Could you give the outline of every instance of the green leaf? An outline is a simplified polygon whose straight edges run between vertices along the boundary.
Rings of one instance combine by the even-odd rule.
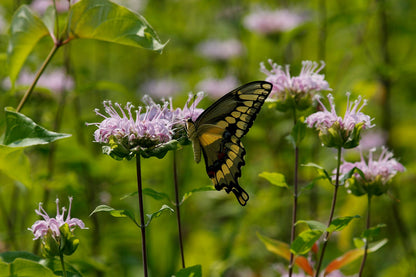
[[[346,227],[352,220],[356,218],[360,218],[361,217],[357,215],[355,216],[350,216],[340,217],[333,220],[327,229],[328,232],[331,233],[335,231],[340,231]]]
[[[95,39],[125,45],[144,48],[151,50],[160,51],[165,46],[160,41],[156,33],[146,20],[142,16],[131,11],[126,8],[106,0],[84,0],[78,2],[72,6],[69,16],[68,31],[70,37],[75,38]]]
[[[358,173],[363,179],[364,181],[366,178],[363,172],[359,168],[355,167],[351,169],[351,170],[344,174],[340,180],[340,183],[341,185],[345,183],[346,181],[347,180],[351,178],[354,173]]]
[[[283,174],[274,172],[263,172],[259,174],[259,176],[267,180],[272,184],[276,186],[281,187],[288,188],[288,186],[285,180],[285,176]]]
[[[147,214],[148,220],[145,226],[147,227],[150,224],[153,219],[158,217],[165,211],[169,211],[173,213],[174,213],[174,210],[168,206],[167,205],[163,205],[159,210],[151,214]]]
[[[159,192],[154,190],[150,188],[145,188],[142,190],[143,194],[144,194],[149,196],[156,200],[170,200],[168,195],[165,193]],[[137,192],[136,193],[137,195]]]
[[[194,193],[196,192],[207,191],[214,191],[216,190],[213,186],[209,185],[210,186],[206,186],[194,189],[190,191],[185,193],[183,196],[181,202],[180,200],[180,205],[186,200]]]
[[[190,267],[184,268],[180,270],[174,275],[171,277],[202,277],[202,269],[201,265],[195,265]]]
[[[41,38],[47,36],[49,33],[47,28],[44,24],[41,19],[34,15],[28,6],[22,5],[15,13],[13,16],[10,27],[10,38],[8,48],[9,76],[13,87],[22,67],[27,58]]]
[[[8,274],[4,275],[0,275],[1,276],[25,277],[30,276],[56,277],[52,270],[42,265],[37,262],[20,258],[16,258],[10,265],[9,263],[9,270],[7,270]]]
[[[323,233],[321,230],[308,230],[299,234],[293,242],[291,246],[291,252],[296,255],[301,255],[305,254],[309,252],[316,241],[320,238]]]
[[[177,149],[178,145],[178,141],[174,140],[172,140],[168,142],[149,149],[141,149],[138,151],[141,155],[141,156],[145,158],[154,157],[161,159],[166,155],[168,151],[175,150]]]
[[[1,144],[11,147],[26,147],[30,146],[43,144],[47,144],[56,140],[64,138],[71,136],[72,135],[59,133],[49,131],[33,122],[30,118],[20,113],[10,110],[10,108],[5,108],[6,125],[6,129],[4,134],[2,138]]]
[[[296,222],[296,226],[297,225],[301,223],[304,223],[308,225],[308,227],[312,230],[319,230],[323,232],[327,229],[327,226],[324,224],[318,221],[310,220],[299,220]]]
[[[25,154],[22,148],[17,148],[0,145],[0,171],[7,176],[13,180],[15,180],[23,184],[27,187],[30,188],[32,185],[31,171],[30,162],[28,158]]]
[[[328,180],[332,185],[332,179],[329,173],[322,167],[314,163],[306,163],[308,164],[304,164],[301,166],[308,167],[312,167],[316,169],[320,177],[320,178]]]
[[[384,224],[377,224],[379,225],[370,228],[364,231],[362,237],[367,239],[368,241],[372,241],[379,235],[381,228],[383,228],[387,226]]]
[[[105,205],[98,205],[93,212],[91,212],[90,216],[98,212],[108,212],[114,217],[126,217],[133,221],[137,226],[140,226],[135,219],[135,218],[132,212],[128,210],[117,210],[109,206]]]
[[[28,260],[36,261],[37,262],[41,260],[41,259],[39,256],[35,255],[32,253],[24,251],[9,251],[1,253],[0,254],[0,259],[7,263],[11,263],[17,258],[22,258]]]

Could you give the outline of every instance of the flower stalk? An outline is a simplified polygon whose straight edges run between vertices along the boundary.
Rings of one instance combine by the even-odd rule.
[[[369,240],[368,236],[366,239],[365,237],[365,245],[363,258],[361,264],[359,273],[359,277],[361,277],[362,276],[366,261],[368,252]],[[367,210],[366,229],[367,230],[369,230],[370,226],[370,222],[371,206],[371,199],[372,195],[371,194],[367,194],[368,205]]]
[[[175,195],[175,199],[176,215],[178,227],[179,246],[180,248],[181,258],[182,268],[185,268],[185,262],[183,246],[182,232],[181,223],[180,211],[179,190],[178,184],[177,167],[177,152],[175,149],[173,152],[173,169],[174,177]]]
[[[327,227],[329,227],[333,219],[337,197],[337,191],[338,193],[340,175],[341,159],[342,148],[340,146],[338,149],[337,162],[337,166],[335,184],[330,214],[328,222]],[[324,240],[319,260],[316,268],[315,277],[318,277],[323,260],[326,248],[328,243],[329,233],[327,230],[324,235]]]
[[[141,235],[142,247],[142,256],[143,266],[144,276],[146,277],[148,276],[147,263],[146,239],[145,229],[146,227],[144,219],[143,200],[142,183],[141,172],[141,168],[140,155],[136,155],[136,166],[137,176],[138,194],[139,202],[140,224]]]

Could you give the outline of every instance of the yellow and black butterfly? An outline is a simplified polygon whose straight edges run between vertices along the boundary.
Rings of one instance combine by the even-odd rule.
[[[249,198],[248,194],[242,189],[238,183],[238,178],[241,177],[241,167],[245,164],[244,157],[246,153],[242,143],[241,139],[248,131],[265,100],[271,92],[272,84],[262,81],[256,81],[244,85],[226,94],[205,110],[194,122],[190,119],[186,123],[188,137],[193,144],[194,158],[198,164],[201,159],[201,149],[205,161],[206,169],[208,175],[217,190],[225,189],[228,194],[232,190],[241,205],[245,205]]]

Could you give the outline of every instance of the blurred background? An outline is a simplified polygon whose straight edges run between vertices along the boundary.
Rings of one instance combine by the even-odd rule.
[[[120,198],[136,190],[135,162],[117,161],[101,153],[101,146],[92,142],[95,127],[84,124],[101,121],[93,109],[103,109],[102,101],[109,100],[123,104],[131,102],[138,107],[144,94],[149,94],[155,99],[172,97],[175,108],[184,106],[189,92],[205,91],[207,95],[198,107],[205,108],[231,89],[250,81],[266,79],[259,64],[270,59],[281,65],[290,64],[291,75],[298,75],[303,60],[324,61],[326,65],[323,71],[335,97],[339,114],[343,114],[348,90],[355,98],[360,95],[369,100],[363,111],[373,117],[376,127],[363,134],[363,148],[386,145],[407,169],[395,178],[389,194],[373,199],[372,224],[386,223],[378,239],[388,238],[388,244],[369,256],[366,266],[367,276],[415,276],[416,208],[415,204],[416,102],[414,77],[416,73],[415,24],[416,2],[401,0],[302,1],[196,0],[117,0],[119,4],[143,15],[158,33],[162,42],[168,42],[162,53],[90,40],[75,40],[58,51],[22,112],[47,129],[73,135],[67,139],[45,146],[32,147],[25,151],[32,186],[25,186],[0,173],[0,251],[38,251],[31,232],[27,230],[38,218],[34,212],[40,202],[44,202],[44,208],[54,216],[56,196],[67,207],[67,196],[74,196],[71,216],[81,218],[90,229],[75,231],[81,240],[80,248],[68,260],[86,276],[141,276],[141,250],[139,230],[129,220],[102,213],[89,216],[97,205],[106,204],[118,209],[131,209],[138,213],[137,197]],[[292,127],[291,117],[265,105],[251,130],[243,140],[247,153],[239,184],[251,195],[247,206],[241,207],[233,195],[215,191],[194,193],[181,207],[186,266],[202,264],[203,276],[280,276],[279,266],[287,266],[287,261],[267,251],[256,233],[289,243],[292,204],[291,191],[271,185],[257,175],[264,171],[284,173],[288,185],[292,184],[294,156],[292,146],[286,138]],[[44,38],[33,51],[20,74],[14,92],[8,79],[7,62],[8,28],[14,11],[22,4],[27,4],[41,16],[53,0],[2,0],[0,4],[0,106],[16,107],[52,46],[51,38]],[[152,222],[147,230],[148,238],[149,268],[151,276],[170,276],[181,267],[175,214],[164,214]],[[340,189],[336,215],[362,215],[343,231],[331,237],[324,265],[354,247],[353,238],[360,235],[365,225],[366,198],[348,195],[345,189]],[[173,155],[169,152],[164,159],[151,158],[142,160],[143,186],[174,196],[173,175]],[[330,184],[318,182],[314,187],[303,190],[299,198],[299,219],[327,220],[332,196]],[[181,194],[210,184],[203,163],[194,164],[191,146],[178,150],[178,174]],[[335,152],[320,146],[316,132],[309,130],[300,150],[300,163],[315,162],[331,172],[335,167]],[[317,175],[311,168],[300,167],[301,186],[308,186]],[[145,197],[145,212],[150,213],[158,210],[162,204],[173,204]],[[343,156],[349,161],[359,160],[359,151],[349,149]],[[360,260],[342,270],[347,275],[357,274]],[[63,6],[61,16],[65,17],[66,1],[56,1]],[[4,113],[0,114],[0,127],[4,130]]]

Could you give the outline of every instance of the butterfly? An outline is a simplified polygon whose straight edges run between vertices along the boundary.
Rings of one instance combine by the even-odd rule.
[[[264,81],[253,81],[233,90],[222,97],[204,111],[194,122],[190,118],[186,123],[186,128],[188,137],[192,143],[193,147],[195,161],[199,163],[201,159],[201,151],[205,161],[207,174],[212,181],[214,186],[218,190],[225,189],[226,193],[233,192],[239,202],[243,207],[247,203],[249,196],[245,190],[241,188],[238,182],[238,178],[241,177],[241,168],[245,163],[244,157],[246,152],[240,139],[248,132],[263,104],[270,93],[273,85]]]

